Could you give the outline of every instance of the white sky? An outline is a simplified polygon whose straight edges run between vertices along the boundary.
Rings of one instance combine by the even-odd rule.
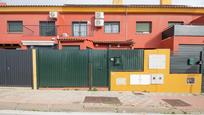
[[[55,5],[72,4],[112,4],[112,0],[0,0],[0,1],[5,2],[9,5]],[[204,0],[172,0],[172,4],[175,5],[183,5],[200,6],[204,6]],[[123,0],[124,2],[124,4],[155,4],[153,5],[158,4],[156,5],[160,4],[160,0]]]

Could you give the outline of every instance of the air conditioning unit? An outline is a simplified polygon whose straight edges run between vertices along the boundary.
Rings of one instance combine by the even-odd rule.
[[[98,27],[104,26],[104,20],[102,19],[95,19],[95,26]]]
[[[104,12],[95,12],[95,18],[98,19],[103,19],[104,17]]]
[[[52,12],[54,11],[50,12],[49,13],[49,17],[52,19],[56,19],[58,16],[58,12]]]

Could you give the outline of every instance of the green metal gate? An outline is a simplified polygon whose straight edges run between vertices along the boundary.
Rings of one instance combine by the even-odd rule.
[[[97,87],[101,87],[108,86],[108,80],[109,82],[108,75],[108,69],[107,54],[107,50],[89,50],[89,68],[92,70],[89,70],[91,74],[90,77],[91,79],[92,77],[91,84],[91,85]]]
[[[142,50],[109,50],[108,53],[109,51],[108,55],[109,59],[109,69],[112,71],[141,71],[143,70],[144,62],[144,51]]]
[[[38,63],[38,67],[37,71],[38,75],[38,81],[39,87],[87,87],[89,86],[88,77],[88,50],[82,50],[84,51],[78,50],[60,50],[62,51],[56,50],[47,50],[39,49],[38,52],[38,59],[37,57]]]
[[[63,50],[43,49],[38,49],[37,62],[38,83],[39,85],[38,87],[109,87],[109,77],[110,71],[135,71],[139,71],[143,70],[143,63],[144,57],[143,50],[77,50],[67,49]]]

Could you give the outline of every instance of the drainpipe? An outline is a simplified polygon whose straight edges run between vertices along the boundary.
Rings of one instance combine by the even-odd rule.
[[[128,29],[127,18],[127,14],[128,16],[127,11],[127,5],[125,8],[125,40],[127,40],[127,34],[128,30],[126,29]]]

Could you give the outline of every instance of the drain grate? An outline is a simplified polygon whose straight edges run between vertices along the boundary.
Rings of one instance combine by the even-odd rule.
[[[133,92],[134,95],[145,95],[143,93],[139,93]]]
[[[100,97],[90,96],[86,96],[84,100],[84,103],[96,103],[111,104],[121,104],[120,100],[116,97],[104,97],[98,96]]]
[[[187,106],[191,106],[191,105],[179,99],[161,99],[170,105],[173,106],[181,106],[182,107]]]

